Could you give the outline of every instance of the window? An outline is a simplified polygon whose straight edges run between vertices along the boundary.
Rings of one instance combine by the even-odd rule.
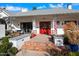
[[[65,24],[69,22],[75,22],[73,23],[77,24],[77,21],[72,21],[74,20],[70,21],[65,21]]]
[[[57,24],[60,25],[60,21],[57,21]]]

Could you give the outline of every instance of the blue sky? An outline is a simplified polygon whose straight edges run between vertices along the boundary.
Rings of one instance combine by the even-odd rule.
[[[37,9],[46,9],[51,8],[60,7],[67,8],[67,6],[69,3],[0,3],[0,7],[2,8],[6,7],[5,8],[10,11],[16,11],[14,12],[21,11],[22,8],[25,12],[26,11],[32,10],[33,7],[37,7]],[[76,4],[72,3],[73,4],[70,3],[72,5],[72,9],[75,10],[79,10],[79,4],[77,2]]]

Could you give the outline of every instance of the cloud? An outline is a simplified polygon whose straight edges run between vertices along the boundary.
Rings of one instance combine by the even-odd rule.
[[[49,7],[53,8],[56,7],[55,5],[51,4],[49,4]]]
[[[28,11],[28,8],[19,7],[13,6],[5,6],[7,7],[1,6],[1,8],[6,8],[6,10],[13,11],[22,11],[20,10]]]
[[[40,6],[36,8],[38,9],[46,8],[46,7],[44,4],[43,6]]]
[[[21,11],[23,12],[27,12],[29,10],[26,8],[22,8]]]
[[[8,6],[6,6],[6,9],[12,11],[20,11],[22,9],[20,7]]]
[[[63,7],[63,4],[58,4],[57,7]]]
[[[63,3],[61,4],[53,5],[55,4],[49,4],[49,7],[52,8],[59,7],[63,7]]]

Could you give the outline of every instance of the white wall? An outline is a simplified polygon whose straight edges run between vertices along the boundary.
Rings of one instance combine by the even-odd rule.
[[[28,37],[19,38],[15,40],[9,39],[10,40],[8,41],[13,43],[13,47],[15,47],[19,49],[17,50],[21,49],[21,48],[24,43],[25,42],[30,40],[30,39],[29,35]]]
[[[5,25],[1,24],[0,25],[0,38],[5,37]]]

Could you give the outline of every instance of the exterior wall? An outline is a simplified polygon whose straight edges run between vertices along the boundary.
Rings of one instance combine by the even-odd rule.
[[[1,24],[0,25],[0,38],[5,37],[5,25]]]
[[[60,25],[59,23],[57,30],[60,31],[58,30],[62,30],[62,22],[63,24],[65,20],[66,21],[73,20],[73,19],[66,18],[61,18],[53,17],[53,15],[46,15],[48,16],[44,15],[46,16],[30,16],[26,17],[22,16],[24,17],[20,17],[12,18],[11,24],[12,23],[13,24],[18,28],[20,28],[20,23],[23,22],[32,22],[33,26],[33,31],[31,31],[37,34],[39,34],[40,27],[39,22],[46,21],[50,21],[51,23],[51,34],[55,34],[54,31],[55,33],[54,29],[55,30],[54,26],[55,28],[54,24],[56,24],[53,22],[58,21],[60,21]],[[74,20],[78,20],[76,19],[74,19]],[[63,31],[61,31],[61,32],[62,32]]]

